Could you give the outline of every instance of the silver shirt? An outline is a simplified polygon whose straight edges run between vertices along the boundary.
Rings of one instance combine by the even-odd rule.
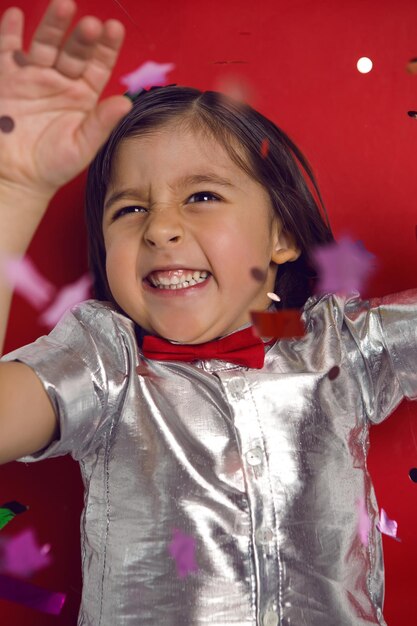
[[[49,335],[2,358],[30,364],[42,381],[59,415],[61,437],[45,450],[20,460],[27,462],[69,453],[79,462],[85,487],[85,506],[81,521],[82,564],[84,584],[78,626],[231,626],[357,626],[365,624],[383,624],[383,567],[381,539],[376,526],[379,512],[366,463],[369,424],[383,421],[405,397],[417,397],[417,289],[377,300],[361,301],[357,295],[313,297],[305,304],[306,337],[296,340],[280,340],[267,350],[264,368],[253,370],[215,360],[190,363],[147,361],[138,350],[133,322],[104,303],[89,301],[73,309]],[[197,570],[181,578],[169,550],[175,528],[195,540]],[[362,544],[358,531],[358,503],[364,500],[371,523],[368,545]]]

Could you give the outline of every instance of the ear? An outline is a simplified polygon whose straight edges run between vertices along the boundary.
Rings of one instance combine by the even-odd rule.
[[[297,245],[293,235],[284,231],[280,225],[277,225],[277,231],[275,239],[274,246],[271,257],[271,261],[279,265],[288,262],[292,262],[299,258],[301,251]]]

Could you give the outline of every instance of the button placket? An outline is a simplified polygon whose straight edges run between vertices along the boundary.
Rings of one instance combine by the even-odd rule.
[[[232,379],[220,374],[226,392],[228,397],[235,426],[239,439],[243,471],[250,514],[248,520],[250,526],[248,530],[251,537],[254,579],[254,590],[259,608],[259,626],[277,626],[280,621],[281,584],[279,548],[275,534],[276,513],[274,507],[269,471],[262,421],[257,402],[257,387],[251,385],[252,379],[257,380],[250,372]]]
[[[266,527],[261,527],[256,530],[255,535],[255,540],[262,550],[264,559],[265,558],[272,556],[273,552],[272,548],[272,544],[274,537],[274,533],[270,528]]]

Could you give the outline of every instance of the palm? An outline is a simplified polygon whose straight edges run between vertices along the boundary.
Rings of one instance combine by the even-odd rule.
[[[11,133],[0,133],[0,179],[26,187],[54,191],[80,173],[89,163],[115,124],[131,108],[127,98],[117,96],[98,103],[99,97],[111,74],[123,37],[123,27],[117,22],[102,24],[94,18],[83,18],[62,48],[62,40],[75,9],[72,0],[53,0],[36,33],[27,57],[28,65],[16,61],[16,52],[21,46],[22,19],[19,25],[19,13],[15,13],[16,19],[14,23],[7,11],[0,24],[0,114],[11,117],[15,125]],[[53,31],[54,43],[45,39],[52,36]]]

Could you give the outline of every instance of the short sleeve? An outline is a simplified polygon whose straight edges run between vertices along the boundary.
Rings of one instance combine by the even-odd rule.
[[[23,457],[18,461],[31,462],[70,453],[74,459],[79,460],[99,447],[109,428],[110,423],[117,411],[117,406],[121,396],[127,368],[125,352],[125,344],[115,322],[114,313],[107,307],[96,301],[89,301],[72,309],[48,335],[41,337],[33,343],[18,349],[2,357],[1,361],[19,361],[31,367],[40,379],[54,407],[59,423],[59,439],[53,442],[46,448],[32,455]]]
[[[357,296],[346,301],[343,313],[343,336],[346,349],[352,365],[352,371],[358,382],[368,418],[375,423],[384,420],[398,405],[404,398],[417,399],[417,290],[408,290],[404,292],[362,302]]]

